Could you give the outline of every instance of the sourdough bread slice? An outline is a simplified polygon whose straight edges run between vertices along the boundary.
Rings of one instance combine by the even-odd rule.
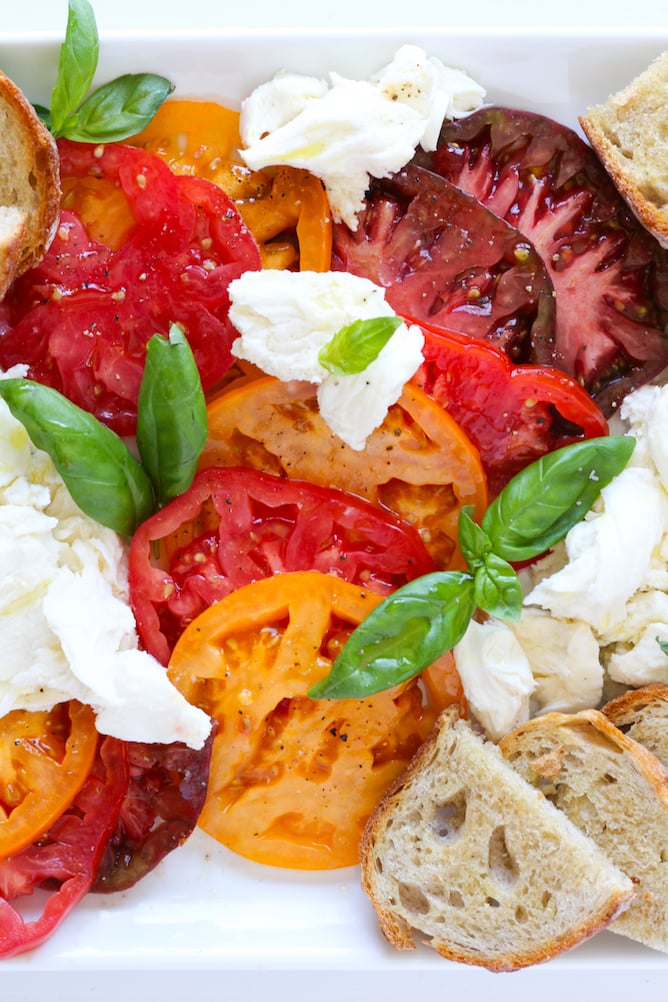
[[[668,53],[665,52],[623,89],[601,104],[589,108],[580,118],[582,128],[620,193],[640,221],[659,241],[664,247],[668,247]]]
[[[661,683],[652,683],[637,689],[628,691],[613,699],[603,706],[602,711],[612,723],[634,740],[646,748],[659,759],[664,767],[668,768],[668,685]]]
[[[611,931],[623,934],[656,949],[668,952],[668,773],[654,755],[617,729],[604,714],[596,710],[587,710],[574,714],[548,713],[521,725],[501,740],[501,752],[517,772],[537,788],[608,855],[617,866],[632,879],[637,892],[634,902],[610,926]]]
[[[432,733],[404,773],[385,795],[368,821],[361,843],[362,885],[375,910],[383,934],[398,949],[414,949],[417,937],[446,958],[499,971],[511,971],[547,960],[595,934],[628,904],[634,893],[632,884],[591,841],[504,761],[497,747],[480,735],[453,709],[442,712]]]
[[[52,240],[59,220],[60,196],[59,156],[55,141],[21,91],[7,76],[0,72],[0,135],[2,139],[0,150],[0,205],[19,212],[24,216],[24,230],[18,253],[6,253],[0,260],[0,298],[2,298],[13,279],[41,260]],[[5,225],[0,240],[7,242]]]

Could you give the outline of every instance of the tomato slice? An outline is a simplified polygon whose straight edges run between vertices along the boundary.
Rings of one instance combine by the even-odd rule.
[[[608,417],[627,393],[660,374],[668,363],[668,252],[642,227],[624,201],[591,148],[573,130],[539,114],[508,108],[488,106],[467,117],[444,124],[437,152],[428,157],[429,166],[513,224],[534,245],[544,261],[554,286],[556,299],[555,364],[574,377],[593,395]]]
[[[496,495],[519,470],[548,452],[581,439],[606,435],[609,425],[598,406],[575,379],[554,368],[534,365],[513,365],[506,355],[487,342],[456,333],[432,328],[422,322],[421,327],[425,336],[424,363],[413,378],[414,382],[445,407],[478,448],[492,494]]]
[[[128,889],[157,866],[164,857],[184,842],[194,829],[205,801],[213,737],[209,736],[202,750],[193,750],[180,743],[164,744],[124,742],[128,773],[128,787],[122,802],[115,829],[106,843],[91,888],[93,892],[117,892]]]
[[[11,957],[33,949],[45,941],[90,889],[105,845],[115,826],[128,783],[128,774],[124,743],[114,738],[101,738],[93,765],[83,785],[71,804],[44,835],[35,842],[6,860],[0,860],[0,958]],[[12,903],[32,894],[38,887],[50,891],[40,916],[27,922]]]
[[[207,799],[199,823],[209,834],[244,857],[269,865],[307,869],[332,869],[357,863],[359,838],[369,813],[427,735],[435,717],[435,708],[425,704],[422,690],[416,680],[363,700],[313,701],[306,696],[309,686],[325,675],[348,635],[380,600],[380,596],[326,574],[310,571],[274,575],[236,590],[201,614],[183,633],[174,650],[168,670],[171,679],[190,701],[200,706],[217,721]]]
[[[397,313],[492,342],[516,362],[552,363],[554,351],[554,290],[544,262],[528,238],[457,186],[432,172],[411,164],[390,178],[374,182],[354,233],[341,223],[334,230],[333,267],[365,277],[386,289],[386,299]]]
[[[252,172],[239,157],[239,114],[214,102],[172,99],[163,103],[145,130],[130,140],[131,144],[147,149],[164,159],[175,173],[201,176],[217,184],[230,196],[259,245],[263,267],[274,268],[298,267],[302,270],[325,271],[331,265],[332,223],[328,200],[322,182],[306,171],[287,166],[265,171]]]
[[[172,321],[183,325],[194,353],[205,390],[218,383],[232,363],[230,347],[237,334],[228,319],[228,284],[246,270],[261,267],[257,245],[229,198],[215,185],[198,177],[176,177],[160,159],[145,151],[117,143],[103,147],[60,141],[62,177],[101,186],[100,211],[109,186],[120,189],[132,209],[133,223],[118,250],[90,237],[78,217],[71,210],[63,210],[60,227],[44,261],[13,286],[0,311],[0,326],[3,330],[0,363],[4,369],[18,362],[28,363],[30,377],[53,386],[124,436],[135,433],[136,401],[144,363],[146,342],[155,333],[167,334]]]
[[[433,568],[433,563],[416,530],[389,512],[349,493],[266,474],[250,468],[208,468],[198,474],[190,489],[143,523],[133,537],[129,554],[129,576],[131,601],[142,645],[165,665],[178,636],[200,612],[238,587],[270,574],[301,570],[319,570],[385,594]],[[153,559],[158,545],[163,555],[158,564]]]
[[[209,437],[201,458],[201,467],[241,465],[323,486],[333,486],[365,498],[390,511],[416,528],[437,567],[465,567],[457,545],[459,511],[463,505],[471,505],[480,518],[487,503],[486,479],[477,450],[448,413],[418,387],[408,383],[398,403],[391,407],[383,424],[370,435],[363,451],[353,450],[330,431],[318,412],[315,386],[304,382],[284,382],[268,377],[241,383],[212,398],[208,408]]]
[[[93,710],[72,700],[57,706],[49,712],[14,710],[0,719],[0,859],[5,859],[29,845],[45,832],[72,802],[84,783],[94,761],[98,738]]]

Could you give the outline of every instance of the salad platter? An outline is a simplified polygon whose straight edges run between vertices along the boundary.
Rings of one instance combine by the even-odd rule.
[[[228,999],[255,998],[266,992],[281,1000],[361,998],[371,993],[392,1002],[411,992],[490,991],[502,998],[558,1000],[568,993],[603,991],[612,1000],[639,991],[646,998],[656,997],[668,974],[668,957],[606,932],[545,965],[510,974],[497,974],[445,961],[426,948],[400,953],[384,941],[354,866],[326,872],[304,872],[261,866],[229,851],[197,829],[184,845],[172,852],[135,887],[112,896],[89,894],[48,941],[33,952],[1,961],[4,997],[18,1001],[36,998],[108,1001],[125,992],[131,999],[147,995],[171,1002],[198,991],[216,991]],[[282,69],[321,77],[332,71],[354,78],[366,78],[387,63],[399,46],[410,43],[464,71],[485,88],[488,102],[543,114],[577,130],[578,116],[632,79],[668,46],[668,33],[619,31],[461,30],[421,29],[249,31],[110,33],[101,36],[98,81],[140,70],[168,76],[176,97],[213,100],[235,109],[252,90]],[[0,35],[0,66],[35,103],[48,104],[57,65],[61,36]]]

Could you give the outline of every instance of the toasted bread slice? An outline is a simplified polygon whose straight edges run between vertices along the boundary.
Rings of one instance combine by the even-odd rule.
[[[0,133],[2,140],[0,151],[0,206],[19,212],[23,218],[23,233],[19,240],[7,229],[6,220],[0,221],[0,244],[3,248],[0,258],[0,298],[2,298],[13,279],[41,260],[52,240],[58,224],[60,207],[60,182],[58,150],[55,141],[19,88],[0,71]]]
[[[668,773],[655,756],[616,728],[604,714],[596,710],[585,710],[575,714],[548,713],[519,726],[500,742],[502,752],[519,774],[539,789],[603,850],[618,867],[630,877],[638,892],[631,906],[611,924],[610,929],[657,949],[668,952]]]
[[[398,949],[414,949],[416,936],[446,958],[498,971],[511,971],[547,960],[590,937],[606,926],[633,899],[633,885],[594,844],[505,762],[496,746],[482,737],[454,710],[446,710],[402,777],[389,790],[369,819],[361,844],[362,885],[375,910],[384,936]]]
[[[634,690],[630,690],[615,698],[602,707],[602,711],[612,723],[634,740],[646,748],[659,759],[664,767],[668,768],[668,685],[661,683],[653,683]]]
[[[580,118],[580,124],[617,188],[639,220],[658,240],[664,247],[668,247],[668,97],[668,52],[665,52],[623,89],[612,95],[603,103],[589,108]]]

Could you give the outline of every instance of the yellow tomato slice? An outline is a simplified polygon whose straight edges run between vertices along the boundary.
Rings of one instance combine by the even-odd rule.
[[[365,497],[389,509],[418,528],[426,546],[439,568],[465,568],[457,543],[459,513],[463,505],[472,505],[476,516],[481,518],[487,503],[486,481],[477,450],[446,411],[414,385],[407,385],[398,403],[391,407],[383,424],[370,435],[363,451],[353,450],[331,432],[319,414],[314,385],[300,382],[282,382],[269,377],[237,383],[213,398],[208,405],[209,438],[201,459],[201,467],[242,465],[325,486],[335,486]]]
[[[171,99],[163,103],[145,130],[130,140],[132,144],[148,149],[164,159],[175,173],[197,175],[216,183],[231,197],[259,245],[264,268],[285,268],[297,266],[302,270],[323,271],[331,267],[332,223],[329,205],[322,183],[306,171],[287,167],[255,172],[245,166],[240,156],[239,113],[213,102]]]
[[[93,765],[98,739],[93,711],[88,707],[73,701],[57,705],[52,711],[12,711],[0,720],[0,859],[5,859],[31,844],[51,826],[70,805],[81,788]]]
[[[305,869],[329,869],[356,864],[360,836],[368,815],[428,734],[439,706],[428,703],[417,680],[361,700],[311,701],[306,694],[311,685],[324,676],[352,630],[380,600],[379,596],[327,574],[310,571],[276,574],[236,590],[198,616],[177,641],[168,669],[170,678],[189,701],[203,708],[217,723],[207,799],[199,823],[209,834],[242,856],[264,864]]]

